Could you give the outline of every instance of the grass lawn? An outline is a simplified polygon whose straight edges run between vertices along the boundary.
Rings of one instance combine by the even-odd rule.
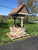
[[[13,22],[9,22],[11,23],[0,23],[0,45],[3,44],[11,42],[14,42],[5,34],[10,31],[9,27],[11,26],[9,25],[13,25]],[[24,24],[26,27],[26,32],[32,37],[33,36],[37,36],[38,34],[38,23],[34,24],[36,23],[32,23],[26,24],[24,22]]]
[[[33,36],[37,36],[38,34],[38,23],[32,23],[30,24],[24,24],[26,27],[26,32],[32,37]]]
[[[10,42],[12,42],[12,40],[5,34],[11,30],[9,28],[12,23],[13,26],[13,22],[9,22],[11,23],[0,23],[0,44],[4,44]]]

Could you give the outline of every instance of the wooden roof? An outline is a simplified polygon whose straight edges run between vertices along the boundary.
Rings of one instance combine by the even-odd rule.
[[[9,14],[9,15],[18,14],[28,15],[28,13],[26,9],[24,4],[20,5],[22,6],[19,6],[11,11]]]

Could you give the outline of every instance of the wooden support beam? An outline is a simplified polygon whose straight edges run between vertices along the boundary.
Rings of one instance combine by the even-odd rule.
[[[24,17],[21,17],[21,27],[23,27],[23,21]]]
[[[14,18],[14,26],[16,26],[16,17],[12,17]]]

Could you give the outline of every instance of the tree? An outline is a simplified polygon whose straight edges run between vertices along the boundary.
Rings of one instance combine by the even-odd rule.
[[[38,13],[38,12],[37,8],[38,10],[38,0],[17,0],[18,6],[24,4],[25,4],[25,6],[28,12],[31,13]],[[37,10],[37,11],[36,11],[36,10]]]
[[[36,13],[38,13],[38,0],[17,0],[18,6],[24,4],[25,4],[25,6],[29,14]],[[26,18],[28,23],[28,16]]]

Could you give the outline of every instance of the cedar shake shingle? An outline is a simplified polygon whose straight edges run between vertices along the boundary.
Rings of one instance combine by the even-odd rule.
[[[14,9],[9,13],[9,15],[13,14],[18,12],[19,13],[18,11],[20,10],[21,13],[28,13],[27,10],[25,9],[25,7],[23,7],[24,5],[23,3],[22,5],[17,7],[17,8]],[[23,7],[23,8],[22,7]],[[22,8],[22,9],[21,8]],[[21,9],[21,10],[20,9]]]
[[[23,4],[20,6],[19,6],[11,11],[9,14],[17,12],[23,5]]]

